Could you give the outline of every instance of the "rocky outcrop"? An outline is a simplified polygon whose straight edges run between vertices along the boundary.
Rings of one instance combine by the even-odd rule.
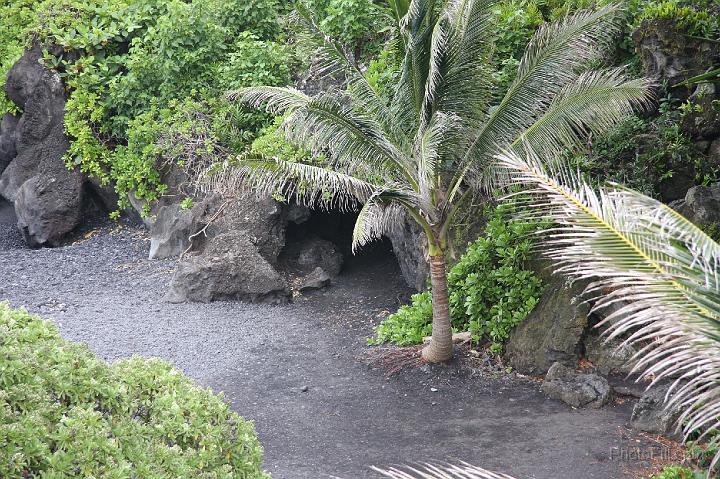
[[[320,267],[318,267],[302,279],[298,290],[302,293],[314,290],[322,289],[330,285],[332,278],[327,272]]]
[[[331,277],[337,276],[341,270],[343,262],[343,256],[336,245],[329,241],[320,238],[315,236],[304,239],[289,249],[288,254],[291,258],[291,263],[299,270],[305,272],[319,268],[325,272]]]
[[[273,265],[285,245],[285,232],[287,224],[287,207],[271,199],[258,201],[245,199],[232,199],[224,200],[216,195],[197,202],[191,209],[182,209],[178,203],[163,206],[158,209],[150,227],[151,242],[150,259],[167,258],[177,256],[186,251],[201,253],[212,238],[228,232],[241,231],[255,245],[262,256]],[[196,236],[191,242],[190,238],[207,226],[204,233]]]
[[[237,300],[256,303],[283,303],[289,301],[290,291],[284,279],[260,253],[257,247],[244,232],[232,232],[219,235],[210,242],[203,253],[180,262],[171,282],[170,289],[165,299],[174,303],[187,301],[206,302],[221,300]]]
[[[674,19],[654,19],[645,21],[632,33],[632,38],[642,62],[644,70],[648,76],[659,81],[664,80],[671,86],[676,85],[691,77],[705,72],[709,65],[713,65],[720,52],[718,45],[685,34]],[[685,99],[689,97],[693,90],[689,86],[674,90],[676,94]]]
[[[6,164],[0,176],[0,195],[14,203],[19,228],[30,246],[55,246],[82,220],[84,199],[83,176],[77,171],[67,170],[63,157],[69,145],[63,129],[65,98],[64,87],[57,73],[43,67],[39,61],[42,56],[42,49],[37,46],[25,53],[9,72],[6,85],[7,96],[23,110],[23,115],[16,121],[6,116],[3,120],[0,148]]]
[[[208,227],[208,234],[210,238],[226,232],[241,231],[257,248],[260,254],[272,265],[276,265],[278,257],[285,246],[287,219],[287,206],[278,202],[271,198],[259,199],[253,198],[232,199],[224,209],[222,215]],[[223,203],[219,200],[214,200],[220,203],[219,209]]]
[[[631,346],[624,344],[616,340],[607,341],[603,338],[596,334],[591,334],[584,340],[585,356],[592,364],[597,372],[603,375],[617,374],[626,375],[631,372],[633,364],[632,360],[637,350]]]
[[[578,408],[583,407],[600,408],[609,402],[612,396],[612,390],[607,380],[596,374],[585,374],[569,368],[559,363],[555,363],[550,367],[542,386],[543,392],[554,399],[560,400],[571,406]]]
[[[695,186],[689,189],[686,194],[684,200],[671,204],[676,210],[695,224],[704,225],[720,224],[720,183],[716,183],[709,186]]]
[[[24,182],[17,194],[14,205],[18,221],[17,225],[26,241],[31,247],[48,246],[58,245],[67,233],[71,232],[80,222],[82,218],[82,178],[65,169],[62,165],[56,165],[55,171],[46,168],[44,174],[35,176]]]
[[[2,174],[5,169],[16,156],[17,152],[16,147],[19,118],[7,112],[0,121],[0,174]]]
[[[689,100],[695,107],[686,113],[683,118],[681,125],[683,132],[689,137],[699,142],[706,141],[712,141],[720,136],[720,107],[717,106],[717,102],[720,97],[720,86],[712,83],[701,83],[696,86]]]
[[[151,242],[150,246],[149,259],[160,259],[178,256],[191,248],[191,236],[198,232],[207,224],[210,201],[205,200],[198,203],[189,209],[182,209],[179,203],[160,207],[150,229]]]
[[[509,338],[505,348],[505,358],[513,368],[524,374],[539,375],[545,374],[552,365],[557,362],[573,368],[582,356],[583,340],[588,324],[589,306],[580,298],[585,285],[578,283],[570,283],[560,276],[553,276],[536,306],[523,322],[514,329]]]

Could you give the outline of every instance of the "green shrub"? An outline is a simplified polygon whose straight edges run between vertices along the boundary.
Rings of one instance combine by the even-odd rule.
[[[94,357],[86,347],[63,340],[54,326],[28,314],[23,310],[13,310],[5,303],[0,303],[0,458],[0,477],[9,479],[31,477],[58,478],[85,477],[161,479],[169,477],[228,478],[269,478],[261,469],[262,449],[255,435],[253,425],[231,411],[223,399],[197,386],[161,360],[134,358],[108,365]]]
[[[391,14],[386,2],[375,3],[371,0],[305,0],[305,2],[314,13],[315,18],[319,19],[321,29],[330,36],[338,40],[344,45],[354,45],[356,56],[364,58],[371,54],[375,54],[381,49],[384,39],[382,33],[392,25]]]
[[[284,85],[290,82],[293,62],[284,45],[281,19],[291,6],[278,0],[46,0],[36,2],[13,0],[0,6],[3,21],[0,27],[0,74],[4,75],[31,39],[60,46],[63,52],[56,59],[47,55],[47,65],[60,71],[69,91],[65,121],[66,132],[72,141],[65,163],[99,178],[104,185],[114,185],[121,199],[132,193],[145,202],[151,202],[163,193],[157,161],[163,151],[152,143],[160,129],[173,126],[178,122],[162,113],[185,101],[206,103],[218,141],[231,151],[247,148],[270,117],[243,112],[220,101],[225,91],[251,85]],[[15,110],[2,94],[0,113]]]
[[[638,23],[646,19],[668,19],[675,20],[678,26],[691,35],[713,38],[720,32],[720,23],[715,14],[712,14],[707,10],[708,4],[703,5],[703,2],[692,2],[680,0],[666,0],[658,2],[657,1],[647,2],[643,5],[637,18]]]
[[[649,477],[648,479],[706,479],[708,475],[704,472],[698,471],[682,466],[666,466],[662,471]]]
[[[448,276],[452,322],[455,331],[469,330],[477,343],[484,338],[490,340],[492,352],[500,352],[512,329],[524,319],[536,305],[543,288],[542,280],[525,266],[531,257],[532,235],[543,226],[518,220],[508,221],[513,209],[505,205],[499,205],[491,214],[483,236],[469,245],[465,253],[451,269]],[[403,306],[379,325],[375,337],[369,340],[370,344],[390,342],[400,345],[416,344],[431,333],[432,309],[430,292],[413,295],[411,304]]]
[[[432,300],[430,291],[426,291],[412,295],[411,304],[401,306],[397,312],[392,314],[379,325],[376,330],[376,336],[368,339],[368,344],[376,345],[388,342],[401,346],[407,346],[422,343],[424,337],[429,336],[432,331]]]

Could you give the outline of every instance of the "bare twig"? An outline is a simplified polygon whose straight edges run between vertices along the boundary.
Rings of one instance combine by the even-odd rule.
[[[226,200],[210,218],[203,228],[188,237],[189,245],[185,250],[181,253],[180,258],[181,259],[190,251],[193,246],[193,240],[197,237],[202,234],[207,238],[207,230],[220,216],[223,212],[226,207],[233,200]]]

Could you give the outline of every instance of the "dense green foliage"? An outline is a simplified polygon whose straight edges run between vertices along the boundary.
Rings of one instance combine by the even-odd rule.
[[[196,386],[180,373],[162,361],[135,358],[119,361],[110,366],[94,357],[86,347],[63,340],[54,326],[28,314],[23,310],[13,310],[5,303],[0,303],[0,458],[0,477],[8,479],[31,477],[54,478],[86,477],[159,479],[169,477],[228,478],[269,478],[261,469],[262,449],[255,435],[253,425],[232,412],[222,398]]]
[[[537,303],[543,287],[541,279],[526,266],[531,257],[532,236],[543,225],[517,220],[509,220],[513,210],[504,204],[493,211],[485,228],[485,234],[469,245],[465,253],[448,273],[452,324],[455,331],[471,331],[475,343],[485,339],[490,341],[492,351],[499,352],[512,329],[530,313]],[[411,304],[403,306],[378,326],[376,337],[369,340],[373,344],[389,342],[400,345],[416,344],[431,333],[432,301],[429,291],[413,295]]]
[[[163,191],[158,160],[165,152],[154,143],[162,133],[183,127],[202,104],[204,119],[210,118],[201,128],[211,126],[219,144],[232,149],[247,146],[267,121],[265,117],[238,111],[222,100],[224,92],[249,85],[289,83],[293,61],[284,44],[281,20],[288,7],[278,0],[205,0],[199,1],[122,0],[47,0],[36,3],[17,1],[3,8],[10,21],[0,33],[0,52],[7,52],[8,64],[1,65],[4,73],[31,38],[61,47],[63,53],[56,57],[47,56],[48,65],[60,70],[70,92],[65,122],[67,132],[72,141],[66,163],[100,178],[103,184],[113,184],[123,199],[131,191],[141,200],[154,201]]]
[[[693,109],[691,102],[681,102],[668,95],[660,103],[659,115],[651,118],[640,116],[634,116],[607,135],[597,138],[585,154],[576,158],[580,168],[597,181],[605,181],[609,180],[625,184],[647,195],[657,196],[661,185],[676,175],[689,175],[695,184],[708,184],[720,180],[720,171],[694,143],[681,126]]]
[[[33,40],[61,46],[63,53],[46,61],[63,74],[70,93],[65,126],[73,144],[67,156],[68,167],[77,166],[116,188],[123,200],[129,192],[149,203],[163,193],[162,168],[172,164],[154,142],[162,131],[176,126],[163,112],[187,105],[190,110],[174,114],[183,124],[201,103],[206,124],[213,128],[214,149],[237,153],[248,149],[261,130],[267,135],[268,117],[235,110],[221,99],[225,91],[252,85],[284,85],[290,83],[294,68],[307,63],[308,52],[288,48],[286,39],[294,37],[292,26],[285,21],[292,4],[275,0],[196,0],[192,1],[130,0],[14,0],[0,4],[0,87],[12,63]],[[308,4],[320,20],[319,26],[328,34],[353,47],[371,85],[387,97],[391,86],[397,82],[400,63],[390,2],[366,0],[308,0]],[[495,11],[498,32],[492,57],[497,96],[501,96],[513,78],[525,46],[539,25],[580,9],[605,4],[609,0],[511,0],[500,2]],[[619,44],[625,60],[635,61],[629,34],[645,18],[673,18],[691,34],[713,37],[720,33],[720,21],[707,10],[712,1],[667,0],[663,1],[633,0],[625,3],[628,13],[628,34]],[[627,171],[627,164],[617,170],[630,182],[649,182],[648,178],[673,174],[669,171],[654,171],[648,176],[641,174],[656,167],[662,170],[662,154],[668,147],[678,155],[689,153],[698,165],[704,159],[695,152],[685,150],[684,139],[669,130],[659,132],[664,142],[641,158],[639,172]],[[664,129],[662,125],[640,117],[620,129],[616,136]],[[616,144],[614,137],[600,140],[599,151],[591,160],[600,163],[607,159],[605,144]],[[283,144],[273,147],[267,142],[273,138],[282,143],[279,134],[266,138],[264,149],[290,153]],[[17,108],[0,95],[0,114]],[[697,176],[706,179],[706,168],[701,167]],[[627,151],[639,146],[624,141]]]

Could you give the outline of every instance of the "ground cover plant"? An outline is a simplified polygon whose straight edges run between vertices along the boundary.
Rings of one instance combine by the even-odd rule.
[[[122,360],[110,365],[96,358],[86,347],[62,339],[54,325],[0,302],[0,459],[0,476],[7,479],[31,477],[62,478],[77,477],[136,478],[196,477],[201,478],[269,478],[262,470],[262,449],[256,437],[253,425],[230,410],[229,405],[210,391],[196,386],[181,373],[160,360],[135,358]]]

